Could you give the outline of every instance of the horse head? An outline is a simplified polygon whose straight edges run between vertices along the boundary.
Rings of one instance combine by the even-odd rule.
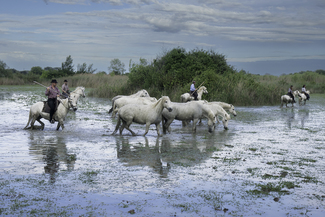
[[[85,87],[80,87],[80,88],[82,92],[82,94],[81,94],[84,99],[86,96],[84,90],[85,92]]]
[[[70,98],[72,97],[69,97],[67,98],[68,102],[68,108],[72,108],[74,112],[75,111],[78,109],[77,106],[77,102],[74,100]]]
[[[200,89],[204,92],[203,93],[207,94],[208,92],[206,87],[204,86],[203,85]]]
[[[237,115],[235,109],[235,108],[231,103],[231,108],[230,106],[229,112],[235,116]]]
[[[225,113],[222,120],[224,127],[225,130],[228,130],[228,121],[230,118],[229,114]]]
[[[164,109],[165,107],[170,113],[173,109],[171,107],[171,102],[168,96],[164,96],[161,98],[163,105]]]
[[[85,94],[84,90],[85,92],[85,87],[78,87],[75,89],[76,90],[71,93],[75,93],[80,95],[84,98],[85,98]]]
[[[149,93],[144,89],[138,92],[140,92],[140,97],[150,97]]]

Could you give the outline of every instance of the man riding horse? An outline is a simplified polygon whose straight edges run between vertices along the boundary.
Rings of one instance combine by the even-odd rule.
[[[69,86],[68,85],[68,81],[66,80],[64,80],[64,84],[62,86],[62,91],[63,91],[62,95],[66,98],[68,98],[70,93]]]
[[[310,97],[309,95],[306,91],[306,88],[304,84],[302,88],[302,93],[304,93],[306,95],[307,99],[308,101]]]
[[[57,97],[61,96],[60,95],[60,92],[58,88],[57,87],[57,83],[56,79],[53,79],[51,82],[51,86],[47,87],[46,92],[45,90],[45,95],[48,96],[48,104],[51,110],[50,111],[50,123],[54,123],[56,122],[52,119],[55,112],[56,107],[57,103]]]
[[[199,100],[197,99],[198,95],[198,94],[195,87],[195,81],[193,81],[190,87],[190,95],[194,97],[194,100]]]
[[[292,91],[293,85],[291,85],[288,91],[288,94],[287,95],[291,97],[293,101],[294,104],[296,102],[294,98],[293,92]]]

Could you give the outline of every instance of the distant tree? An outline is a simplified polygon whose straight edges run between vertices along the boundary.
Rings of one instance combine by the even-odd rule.
[[[120,75],[124,73],[126,71],[125,68],[125,64],[123,63],[118,59],[114,59],[110,61],[110,66],[108,68],[109,73],[111,74],[111,73],[116,75]]]
[[[43,70],[43,72],[40,78],[48,79],[52,79],[60,77],[61,77],[65,76],[63,75],[61,70],[59,70],[49,67],[48,70]]]
[[[70,54],[66,59],[66,61],[62,63],[61,69],[60,70],[60,74],[63,76],[69,76],[75,74],[74,69],[73,60]]]
[[[325,70],[319,69],[315,71],[317,73],[323,75],[325,75]]]
[[[78,64],[77,67],[77,72],[75,73],[79,74],[83,74],[86,73],[87,65],[86,63],[81,64],[83,65]]]
[[[4,62],[0,60],[0,77],[12,77],[12,71],[9,69],[8,68],[7,64]]]
[[[39,66],[35,66],[31,68],[30,73],[33,74],[38,75],[42,75],[43,71],[43,69]]]
[[[106,75],[108,74],[104,71],[99,71],[101,72],[97,72],[96,75]]]
[[[93,74],[97,69],[93,69],[92,66],[93,68],[93,64],[90,64],[87,68],[87,64],[85,63],[81,64],[83,65],[78,64],[77,67],[77,72],[75,73],[80,74],[85,74],[85,73],[89,74]]]

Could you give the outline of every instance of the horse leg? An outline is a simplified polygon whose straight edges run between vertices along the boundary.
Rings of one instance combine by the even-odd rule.
[[[170,133],[171,133],[171,129],[170,126],[173,121],[173,119],[171,119],[167,121],[164,126],[166,130]]]
[[[60,122],[58,122],[56,130],[59,130],[60,126]],[[62,129],[63,129],[63,128],[62,127]]]
[[[135,132],[134,132],[128,127],[132,124],[132,120],[128,122],[126,122],[125,127],[125,128],[131,132],[133,136],[136,136]],[[123,126],[122,125],[122,127],[123,127]]]
[[[120,135],[122,135],[123,129],[124,131],[125,125],[127,123],[123,122],[121,127],[120,128],[119,133],[120,131]]]
[[[150,123],[148,121],[146,124],[146,130],[143,136],[144,136],[148,133],[150,125]]]
[[[45,124],[40,120],[41,118],[42,117],[38,117],[36,120],[41,124],[41,129],[44,130],[44,128]]]
[[[158,136],[161,136],[160,131],[160,123],[158,123],[157,125],[156,123],[156,128]]]
[[[193,124],[192,131],[195,132],[196,132],[196,125],[199,119],[198,118],[194,118],[193,120]]]
[[[116,133],[120,126],[121,122],[120,116],[118,116],[118,118],[116,126],[114,132],[111,134],[114,135]]]
[[[34,130],[34,125],[36,120],[33,116],[32,118],[31,125],[31,129]]]
[[[167,128],[166,129],[167,118],[166,120],[163,116],[162,119],[162,121],[163,133],[166,134]]]
[[[27,128],[32,118],[31,111],[29,113],[29,118],[27,123],[24,129],[30,129],[28,128]]]

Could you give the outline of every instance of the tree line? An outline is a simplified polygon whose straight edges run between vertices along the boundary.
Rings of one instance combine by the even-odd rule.
[[[87,65],[86,63],[78,64],[77,71],[74,71],[73,61],[70,55],[58,68],[45,67],[44,69],[36,66],[24,74],[31,81],[40,78],[49,79],[69,76],[69,81],[74,82],[75,85],[82,85],[86,87],[92,87],[91,95],[98,97],[106,97],[110,98],[120,94],[126,95],[131,94],[140,89],[146,89],[153,96],[159,98],[163,95],[169,95],[172,101],[178,101],[181,94],[189,91],[189,87],[194,79],[197,85],[204,84],[210,92],[202,97],[209,101],[222,101],[239,105],[269,105],[278,104],[280,96],[286,94],[289,86],[293,85],[295,89],[300,89],[304,83],[312,93],[325,93],[325,70],[320,69],[315,71],[304,71],[280,76],[251,74],[242,69],[241,71],[228,64],[224,55],[211,50],[195,49],[188,51],[181,47],[177,47],[162,53],[150,62],[141,57],[138,62],[129,61],[129,73],[124,76],[111,76],[125,74],[125,65],[118,59],[111,60],[108,69],[110,76],[106,75],[106,72],[96,72],[93,68],[93,64]],[[18,73],[8,68],[4,62],[0,60],[0,84],[4,84],[2,77],[9,77]]]
[[[12,78],[16,77],[23,78],[30,80],[37,78],[44,79],[50,79],[63,77],[72,76],[78,74],[94,74],[98,70],[93,68],[93,64],[88,65],[85,63],[77,65],[77,69],[75,72],[75,68],[71,54],[66,58],[66,62],[62,62],[61,67],[45,67],[43,68],[39,66],[35,66],[28,70],[19,71],[13,68],[9,68],[4,61],[0,60],[0,78]],[[108,73],[117,75],[124,74],[126,70],[125,69],[125,64],[118,59],[114,59],[110,61],[110,65],[108,68]],[[96,73],[98,74],[107,74],[104,70]]]

